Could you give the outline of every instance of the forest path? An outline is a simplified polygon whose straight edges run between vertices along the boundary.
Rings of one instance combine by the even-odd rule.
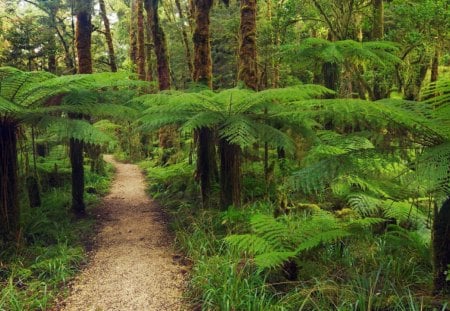
[[[136,165],[119,163],[107,154],[104,159],[116,167],[116,175],[110,193],[104,198],[102,204],[98,207],[102,222],[98,233],[95,238],[95,247],[87,266],[74,281],[70,294],[61,308],[68,311],[77,310],[84,311],[93,310],[97,311],[104,310],[184,310],[181,300],[183,278],[180,272],[181,268],[172,261],[173,251],[170,245],[171,241],[158,205],[149,198],[145,192],[146,187],[144,178],[140,170]]]

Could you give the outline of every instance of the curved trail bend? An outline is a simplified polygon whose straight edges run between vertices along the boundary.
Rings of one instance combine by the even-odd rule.
[[[118,163],[110,156],[105,156],[105,160],[115,166],[116,174],[110,194],[105,197],[99,208],[103,219],[100,230],[96,237],[95,248],[87,266],[74,281],[70,295],[63,304],[62,310],[70,311],[75,310],[85,311],[136,310],[184,310],[181,300],[183,281],[181,267],[174,264],[172,259],[173,251],[170,244],[170,239],[158,207],[146,194],[144,178],[140,170],[136,165]]]

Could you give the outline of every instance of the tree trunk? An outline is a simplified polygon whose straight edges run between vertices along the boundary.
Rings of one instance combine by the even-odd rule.
[[[339,66],[337,63],[325,62],[322,67],[322,72],[324,80],[324,86],[328,88],[337,92],[339,88],[339,76],[340,78],[339,69],[340,71]]]
[[[130,9],[131,7],[130,26],[130,49],[129,53],[130,55],[130,59],[133,65],[136,66],[137,64],[137,2],[140,0],[131,0]]]
[[[70,159],[72,170],[72,210],[77,216],[81,216],[85,213],[84,192],[84,177],[83,156],[83,152],[84,142],[71,138],[70,141]]]
[[[192,61],[191,50],[189,44],[188,36],[184,25],[184,20],[183,11],[181,5],[180,0],[175,0],[175,3],[178,11],[179,17],[181,21],[181,25],[182,37],[185,49],[186,59],[188,67],[189,73],[189,77],[192,78],[193,76],[193,65]]]
[[[237,207],[241,207],[241,181],[242,177],[241,170],[241,148],[237,145],[228,143],[225,139],[221,139],[219,143],[220,157],[221,163],[220,170],[221,172],[220,177],[221,198],[220,199],[222,209],[227,209],[231,205]]]
[[[210,12],[212,5],[212,0],[193,0],[194,9],[195,27],[193,36],[194,50],[194,71],[193,75],[194,81],[205,84],[212,89],[212,67],[210,37]],[[197,160],[197,174],[200,178],[202,201],[204,209],[209,207],[209,202],[212,184],[216,176],[217,167],[216,162],[215,136],[213,130],[208,128],[201,128],[194,133],[198,137]]]
[[[110,24],[108,19],[104,0],[99,0],[100,12],[104,25],[105,29],[105,32],[104,32],[107,45],[108,48],[109,62],[111,69],[112,72],[117,72],[117,67],[116,63],[115,54],[112,37],[110,28]]]
[[[195,132],[198,138],[197,159],[197,176],[199,176],[201,188],[202,203],[204,208],[208,208],[210,205],[210,200],[212,185],[215,180],[217,168],[216,159],[215,139],[214,130],[207,128],[202,128]]]
[[[146,45],[145,43],[146,51],[146,64],[147,68],[146,69],[146,81],[152,81],[154,80],[153,73],[153,56],[152,58],[153,49],[152,34],[150,26],[146,21],[145,25],[146,29]],[[150,87],[151,90],[154,87]]]
[[[430,82],[432,83],[437,81],[438,80],[439,72],[439,48],[437,47],[435,47],[435,52],[432,60],[431,73]]]
[[[384,36],[384,7],[383,0],[372,0],[373,2],[373,12],[372,33],[372,40],[382,40]]]
[[[18,238],[19,232],[20,210],[18,198],[18,180],[17,171],[18,167],[17,162],[17,124],[11,121],[3,119],[5,120],[0,120],[0,241],[12,241]]]
[[[194,0],[195,20],[195,27],[193,36],[194,50],[194,76],[193,74],[194,81],[202,83],[206,85],[210,88],[212,88],[212,63],[211,56],[210,33],[210,10],[212,6],[212,0]]]
[[[91,33],[92,29],[91,20],[91,11],[92,5],[91,0],[83,0],[78,3],[76,27],[76,36],[75,34],[78,63],[78,74],[88,74],[92,73],[91,40]],[[81,215],[85,213],[84,194],[84,178],[83,155],[83,142],[72,138],[69,143],[70,151],[70,158],[72,170],[72,210],[77,215]],[[69,117],[81,119],[82,115],[79,114],[70,114]]]
[[[256,91],[258,84],[257,61],[256,29],[256,16],[257,10],[256,0],[240,0],[240,36],[239,59],[239,65],[238,80],[244,82],[245,86]]]
[[[384,7],[383,0],[373,0],[373,10],[372,33],[372,40],[382,40],[384,36]],[[373,92],[373,96],[370,100],[377,100],[385,98],[389,95],[389,91],[383,86],[383,80],[385,79],[385,75],[382,74],[380,69],[377,65],[374,69]]]
[[[450,282],[446,280],[446,273],[449,269],[448,265],[450,264],[450,198],[448,198],[439,211],[436,205],[435,210],[433,228],[433,234],[432,238],[433,248],[434,278],[433,280],[435,293],[449,293],[450,289]]]
[[[159,22],[158,9],[158,0],[145,0],[145,9],[147,12],[147,19],[151,29],[152,33],[154,47],[156,56],[157,66],[157,70],[159,90],[165,90],[170,89],[171,85],[169,63],[168,59],[166,46],[165,35],[161,27]]]
[[[145,62],[145,34],[144,27],[143,4],[143,0],[136,0],[137,12],[137,52],[136,56],[137,72],[139,79],[145,81],[146,77]]]

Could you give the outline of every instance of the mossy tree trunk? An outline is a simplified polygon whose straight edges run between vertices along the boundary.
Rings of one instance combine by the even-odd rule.
[[[143,4],[143,0],[135,0],[137,8],[136,16],[137,20],[137,52],[136,56],[137,72],[139,79],[145,81],[146,77],[146,73],[145,44],[145,30],[144,25]]]
[[[91,20],[91,14],[92,4],[91,0],[83,0],[78,2],[76,28],[76,45],[78,64],[78,73],[83,74],[92,74],[91,38],[92,27]],[[84,178],[83,155],[84,145],[83,141],[71,138],[69,143],[70,149],[70,158],[72,170],[72,210],[77,215],[82,215],[85,213],[84,192]],[[82,118],[83,116],[79,114],[71,114],[70,117],[75,118]]]
[[[129,35],[130,33],[130,49],[129,53],[130,55],[130,59],[133,65],[137,65],[137,1],[139,0],[131,0],[130,7],[131,11],[130,20]]]
[[[241,187],[242,183],[241,160],[241,149],[239,145],[231,144],[225,139],[220,139],[219,146],[221,164],[220,167],[220,187],[221,191],[220,200],[221,208],[225,209],[232,205],[236,207],[241,207]]]
[[[212,88],[212,63],[211,56],[210,33],[210,12],[213,1],[211,0],[194,0],[195,20],[195,27],[193,35],[194,51],[194,73],[193,75],[194,81],[202,83],[206,85],[210,88]]]
[[[117,67],[114,48],[113,43],[110,27],[109,19],[108,19],[104,0],[99,0],[100,12],[103,22],[105,28],[104,32],[107,45],[108,48],[109,64],[112,72],[117,72]]]
[[[20,211],[18,199],[18,180],[17,171],[18,167],[17,162],[17,125],[14,121],[4,118],[0,120],[0,241],[12,241],[16,239],[20,231],[19,229]]]
[[[170,71],[166,43],[164,31],[161,27],[158,14],[158,0],[145,0],[144,4],[147,15],[148,24],[150,25],[156,58],[157,67],[157,71],[159,90],[165,90],[170,89],[171,86]]]
[[[212,89],[212,67],[210,37],[210,12],[213,0],[194,0],[193,3],[194,6],[195,26],[193,37],[194,49],[194,71],[193,75],[194,81],[205,84]],[[215,172],[217,171],[216,160],[215,139],[213,130],[205,127],[197,130],[195,134],[197,138],[198,147],[197,150],[197,176],[199,176],[200,182],[203,207],[209,207],[210,203],[211,188],[215,178]]]
[[[446,280],[446,272],[449,270],[448,265],[450,265],[450,197],[444,203],[440,209],[435,208],[433,228],[433,234],[432,238],[433,250],[434,277],[433,279],[435,293],[450,293],[450,282]]]
[[[240,29],[239,64],[238,80],[243,82],[249,89],[257,90],[258,84],[257,56],[256,33],[256,19],[257,7],[256,0],[240,0]]]
[[[175,2],[181,22],[181,28],[183,43],[185,49],[186,59],[187,64],[189,73],[189,77],[192,78],[194,69],[193,66],[191,49],[189,45],[188,34],[187,36],[186,28],[184,24],[184,16],[180,1],[181,0],[175,0]]]
[[[372,36],[372,40],[383,40],[384,36],[384,5],[383,0],[373,0],[372,6],[373,6]],[[389,96],[389,91],[387,87],[383,85],[384,80],[386,79],[386,75],[379,71],[383,70],[377,66],[373,69],[374,71],[373,89],[372,93],[371,100],[377,100],[385,98]]]

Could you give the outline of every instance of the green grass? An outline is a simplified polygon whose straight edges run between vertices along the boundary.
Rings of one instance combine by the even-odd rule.
[[[238,253],[222,241],[227,235],[249,232],[248,220],[253,213],[274,214],[274,205],[261,201],[250,202],[242,209],[233,209],[223,212],[214,209],[204,210],[199,207],[197,189],[192,178],[193,167],[183,162],[166,167],[157,167],[155,162],[141,162],[141,167],[147,171],[152,195],[162,202],[172,217],[171,225],[176,237],[176,245],[192,264],[186,297],[195,306],[203,310],[370,310],[445,310],[449,303],[431,296],[432,271],[429,230],[412,231],[396,226],[389,226],[386,232],[369,232],[322,246],[300,255],[294,260],[298,268],[298,278],[288,281],[282,268],[263,270],[257,269],[251,256]],[[286,218],[295,217],[296,210],[292,210]],[[184,184],[190,185],[184,191],[180,190]],[[255,198],[254,194],[248,193],[250,197]]]
[[[45,310],[51,307],[56,297],[64,295],[68,281],[77,273],[86,260],[86,255],[83,243],[92,235],[94,222],[93,218],[74,219],[70,211],[70,186],[65,182],[61,187],[48,187],[42,197],[42,206],[37,208],[28,208],[26,200],[22,201],[22,238],[19,244],[10,245],[0,251],[0,310]],[[86,188],[90,187],[95,189],[95,194],[86,193],[85,199],[88,207],[88,211],[93,209],[100,199],[99,195],[106,194],[110,186],[112,169],[108,166],[106,176],[100,176],[89,172],[86,165]],[[56,162],[63,172],[67,168],[67,162],[53,157],[46,159],[40,159],[42,167],[52,168]]]

